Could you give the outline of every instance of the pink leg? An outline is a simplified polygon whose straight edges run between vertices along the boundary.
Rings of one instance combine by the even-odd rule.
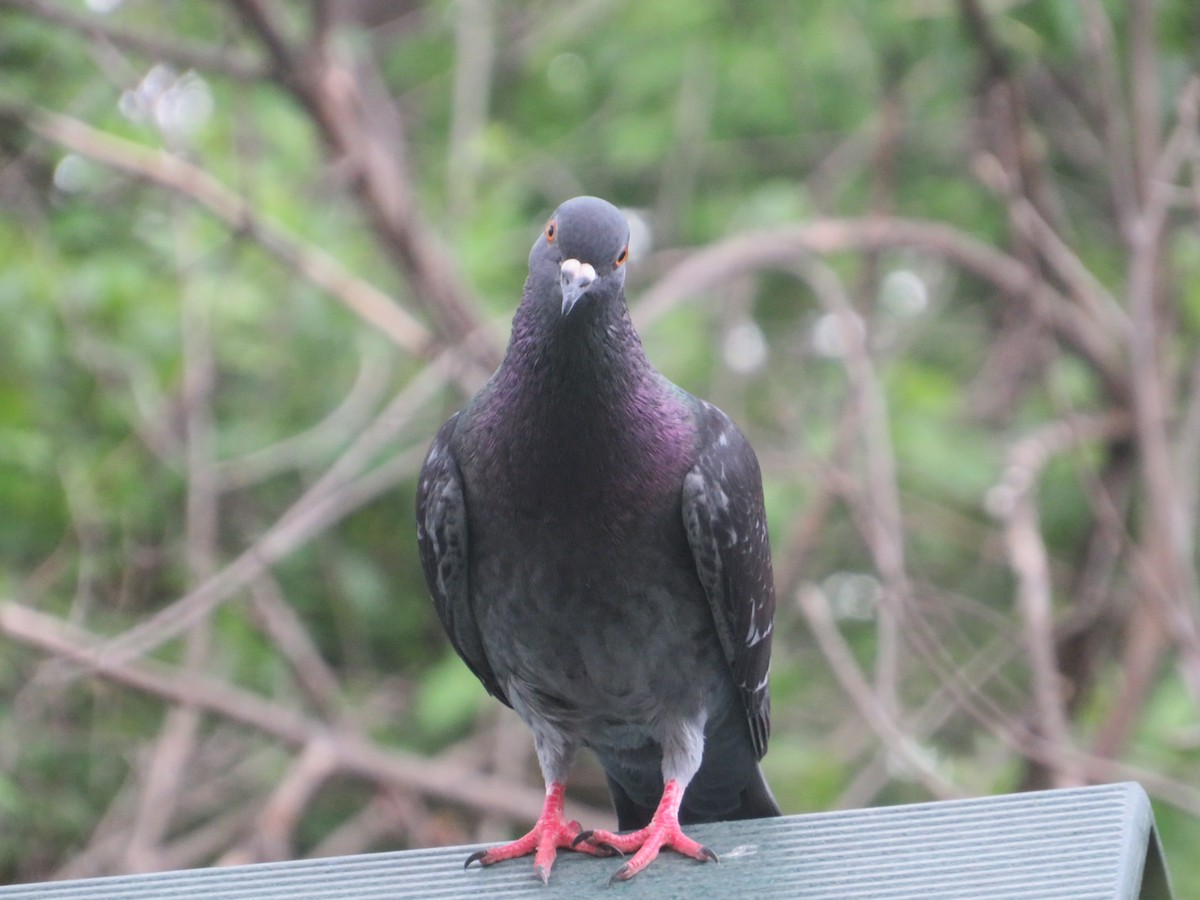
[[[678,812],[684,791],[675,779],[666,782],[661,800],[650,822],[646,827],[628,834],[620,834],[604,831],[581,832],[575,839],[576,844],[610,847],[622,852],[636,851],[635,855],[615,872],[610,881],[626,880],[634,876],[656,858],[661,848],[665,846],[687,856],[704,861],[718,861],[714,852],[683,834],[678,821]]]
[[[592,843],[576,846],[576,838],[581,832],[579,822],[565,820],[564,811],[565,784],[555,781],[548,788],[542,812],[531,831],[516,841],[474,853],[466,860],[465,867],[469,867],[471,863],[478,861],[484,866],[534,853],[534,872],[544,884],[548,884],[557,849],[561,847],[573,849],[598,856],[612,855],[612,850]]]

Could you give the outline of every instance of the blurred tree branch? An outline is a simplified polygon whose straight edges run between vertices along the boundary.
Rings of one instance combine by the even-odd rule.
[[[944,799],[962,796],[961,791],[937,771],[903,726],[892,719],[890,711],[881,704],[854,660],[853,655],[838,633],[823,597],[818,591],[801,587],[796,596],[808,623],[839,680],[864,719],[879,736],[885,747],[907,766],[933,796]]]
[[[268,572],[270,567],[330,527],[333,523],[417,472],[425,453],[423,445],[414,446],[371,469],[371,463],[383,449],[396,443],[421,406],[432,399],[457,369],[460,361],[448,350],[419,373],[356,438],[323,475],[269,528],[234,560],[180,598],[108,643],[103,653],[114,661],[127,661],[144,654],[174,638]]]
[[[500,362],[496,348],[477,336],[482,334],[480,318],[447,253],[433,237],[433,230],[419,215],[403,158],[404,141],[399,121],[387,98],[369,89],[379,78],[366,79],[360,74],[370,65],[365,57],[353,64],[336,57],[317,16],[315,36],[306,47],[291,43],[272,9],[258,0],[229,0],[252,34],[258,37],[273,61],[274,77],[308,112],[332,153],[350,165],[355,190],[379,237],[407,275],[413,298],[429,312],[443,341],[450,343],[464,342],[469,352],[489,372]]]
[[[235,233],[248,236],[290,268],[304,276],[413,356],[424,356],[432,352],[431,337],[426,329],[385,293],[342,267],[334,258],[317,247],[305,244],[256,212],[248,202],[204,170],[168,151],[144,146],[98,130],[78,120],[52,112],[30,109],[22,111],[34,133],[58,146],[182,194],[214,214]]]
[[[105,660],[97,638],[63,621],[9,601],[0,601],[0,629],[8,636],[66,660],[84,665],[100,676],[172,702],[194,706],[259,731],[284,744],[301,749],[319,744],[321,753],[333,759],[322,767],[394,785],[521,821],[541,806],[541,791],[485,776],[471,770],[390,749],[384,750],[362,737],[335,732],[287,707],[215,679],[149,660],[132,663],[112,663]],[[605,813],[567,804],[569,816],[603,818]]]
[[[243,81],[255,82],[264,78],[269,71],[262,62],[236,47],[214,46],[116,26],[105,22],[97,15],[78,13],[56,0],[0,0],[0,9],[18,10],[93,40],[99,39],[153,61],[166,61],[182,68],[195,68]]]
[[[690,294],[706,292],[735,276],[763,269],[791,270],[797,257],[809,253],[825,255],[856,250],[913,249],[941,257],[993,285],[1004,294],[1029,295],[1061,340],[1086,359],[1114,392],[1128,393],[1128,379],[1115,337],[1078,315],[1076,305],[1017,259],[946,223],[874,216],[867,219],[829,219],[767,231],[749,230],[709,245],[678,263],[643,294],[635,307],[635,317],[644,327]]]

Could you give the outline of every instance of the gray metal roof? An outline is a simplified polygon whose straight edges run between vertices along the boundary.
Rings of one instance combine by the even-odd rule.
[[[890,898],[970,898],[1103,900],[1140,897],[1155,900],[1171,897],[1149,802],[1140,785],[1130,783],[964,800],[792,816],[782,818],[690,827],[687,832],[719,854],[720,864],[700,864],[667,851],[634,880],[607,887],[608,876],[621,862],[560,851],[548,890],[535,880],[530,859],[463,871],[463,862],[474,847],[457,847],[27,885],[0,887],[0,900],[144,900],[166,898],[197,900],[306,900],[395,900],[399,898],[524,897],[684,898],[771,897],[871,900]]]

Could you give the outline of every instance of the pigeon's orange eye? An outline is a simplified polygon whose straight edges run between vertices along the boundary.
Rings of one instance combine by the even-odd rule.
[[[557,225],[555,219],[551,219],[546,226],[545,233],[546,238],[549,243],[553,243],[557,234]]]
[[[627,260],[629,255],[629,249],[627,244],[617,256],[614,262],[614,267],[618,268],[624,264]]]

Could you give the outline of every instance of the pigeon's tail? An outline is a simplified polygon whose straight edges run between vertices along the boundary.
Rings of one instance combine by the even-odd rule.
[[[725,820],[735,820],[781,816],[782,813],[760,769],[756,767],[756,772],[755,776],[741,793],[739,806],[732,812],[722,817]]]
[[[759,767],[755,766],[753,775],[738,795],[738,804],[731,809],[713,805],[711,798],[686,793],[679,811],[680,822],[685,825],[703,823],[780,816],[781,811]],[[609,775],[608,782],[618,820],[619,830],[624,831],[645,827],[650,821],[655,811],[654,805],[634,800],[621,784]]]
[[[736,794],[737,804],[729,808],[729,793],[725,794],[725,802],[717,801],[712,794],[705,791],[706,786],[700,778],[692,782],[696,789],[685,794],[680,810],[680,823],[685,824],[694,824],[718,821],[728,821],[779,816],[781,811],[759,767],[756,763],[744,783],[744,787]]]
[[[635,801],[624,787],[609,774],[607,779],[620,831],[628,831],[642,828],[649,824],[655,810],[654,807]]]

